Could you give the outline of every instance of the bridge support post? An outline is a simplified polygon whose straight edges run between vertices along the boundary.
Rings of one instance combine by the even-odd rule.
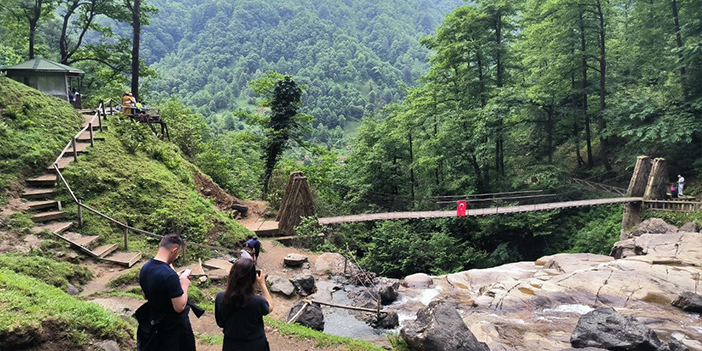
[[[643,197],[646,192],[647,186],[649,182],[649,176],[651,173],[652,165],[650,157],[646,156],[639,156],[626,194],[627,197]],[[641,216],[643,208],[643,203],[629,203],[624,205],[624,210],[622,222],[622,227],[620,235],[620,240],[626,240],[634,229],[641,221]]]
[[[643,196],[645,200],[661,200],[666,198],[669,178],[666,159],[662,158],[657,158],[653,160],[652,167],[645,192]]]

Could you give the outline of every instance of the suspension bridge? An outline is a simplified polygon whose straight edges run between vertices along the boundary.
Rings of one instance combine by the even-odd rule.
[[[504,215],[621,204],[625,206],[623,227],[629,227],[640,220],[641,211],[648,210],[684,212],[693,212],[702,210],[702,202],[697,202],[694,197],[685,197],[673,199],[666,193],[668,177],[664,159],[653,160],[642,155],[638,161],[637,166],[627,188],[596,182],[589,179],[570,179],[566,188],[549,190],[532,190],[483,194],[436,196],[418,198],[378,193],[369,193],[370,201],[392,210],[386,212],[324,217],[318,218],[318,224],[325,225],[392,220],[451,218],[460,216],[455,209],[458,202],[462,200],[467,202],[466,216],[472,217],[494,215]],[[277,221],[260,221],[248,227],[261,236],[292,233],[295,225],[299,224],[299,218],[315,215],[313,206],[309,206],[311,194],[305,178],[300,172],[294,172],[291,176]],[[616,178],[630,177],[627,173]],[[297,208],[306,208],[301,213]],[[597,198],[581,199],[588,196]]]

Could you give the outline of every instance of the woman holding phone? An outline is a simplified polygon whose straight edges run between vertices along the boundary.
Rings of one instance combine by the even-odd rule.
[[[232,267],[228,277],[226,289],[217,294],[215,302],[215,316],[218,327],[223,328],[224,336],[223,351],[266,351],[270,350],[265,334],[264,326],[262,317],[273,311],[273,303],[265,283],[265,275],[257,269],[252,259],[240,259]],[[257,281],[261,288],[262,295],[254,295],[254,285]]]

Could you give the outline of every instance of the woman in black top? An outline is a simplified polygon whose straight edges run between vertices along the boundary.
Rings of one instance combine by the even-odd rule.
[[[231,269],[227,282],[226,290],[217,294],[215,304],[215,316],[218,327],[223,328],[224,336],[223,351],[266,351],[270,350],[265,334],[262,317],[273,311],[273,303],[265,283],[265,275],[261,272],[256,270],[254,262],[250,259],[241,259],[236,262]],[[254,295],[254,282],[259,282],[262,292],[262,296]]]

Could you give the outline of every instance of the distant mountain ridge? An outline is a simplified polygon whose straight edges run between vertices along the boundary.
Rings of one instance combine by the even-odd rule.
[[[160,9],[144,30],[143,56],[160,74],[152,83],[152,91],[163,98],[176,95],[205,115],[219,114],[251,106],[253,96],[245,84],[265,72],[274,70],[298,77],[299,82],[308,85],[304,103],[307,111],[317,119],[317,127],[324,130],[341,126],[404,96],[403,86],[412,84],[427,68],[426,59],[428,51],[419,44],[420,38],[432,34],[447,12],[464,3],[458,0],[387,0],[380,2],[368,0],[290,0],[271,3],[260,0],[176,1],[156,0],[151,3]]]

